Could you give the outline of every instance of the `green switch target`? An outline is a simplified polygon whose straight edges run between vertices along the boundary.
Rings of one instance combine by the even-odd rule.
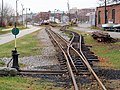
[[[13,28],[12,31],[13,36],[14,35],[18,35],[19,33],[19,29],[17,28]]]

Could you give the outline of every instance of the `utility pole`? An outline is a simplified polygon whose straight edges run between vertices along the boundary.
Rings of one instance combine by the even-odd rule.
[[[29,9],[30,12],[30,8],[27,8],[26,9],[26,29],[27,27],[27,9]]]
[[[106,4],[106,0],[105,1],[105,12],[104,10],[105,16],[105,25],[107,22],[107,13]]]
[[[3,0],[2,1],[2,8],[1,19],[1,25],[3,28]]]
[[[26,9],[26,29],[27,27],[27,7]]]
[[[18,0],[16,0],[16,17],[15,28],[17,24],[17,22],[18,12],[17,11],[18,5],[17,4]]]
[[[70,23],[71,21],[70,10],[69,0],[67,0],[67,5],[68,9],[69,21]]]
[[[54,9],[54,23],[55,21],[55,15],[56,17],[55,10],[57,9]]]
[[[56,13],[55,12],[58,12],[60,10],[58,9],[54,9],[54,21],[55,22],[56,17]]]
[[[76,25],[78,22],[78,10],[75,12],[76,16]]]
[[[22,8],[22,24],[24,24],[23,21],[23,12],[24,8],[22,7],[25,5],[21,4]]]

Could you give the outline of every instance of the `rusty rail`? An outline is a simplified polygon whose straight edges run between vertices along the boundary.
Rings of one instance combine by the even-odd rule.
[[[64,56],[67,62],[66,64],[67,64],[68,71],[70,75],[73,83],[74,87],[75,90],[79,90],[75,77],[75,76],[73,72],[71,65],[70,66],[69,57],[67,51],[65,51],[64,47],[62,46],[62,44],[60,44],[61,43],[56,40],[56,38],[53,36],[53,33],[50,33],[54,31],[48,30],[49,31],[49,33],[53,39],[57,44],[63,53],[63,52]],[[67,48],[69,48],[71,44],[65,42],[65,44],[67,45]],[[60,37],[62,41],[63,40],[63,41],[67,41],[65,40],[62,37],[58,35],[58,37]],[[54,33],[55,35],[56,33]],[[51,31],[51,32],[50,31]]]

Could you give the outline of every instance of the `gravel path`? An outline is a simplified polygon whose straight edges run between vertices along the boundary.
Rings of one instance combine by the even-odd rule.
[[[30,69],[39,69],[43,66],[53,66],[51,65],[55,66],[56,65],[57,66],[59,64],[56,56],[56,52],[53,45],[50,40],[47,33],[46,33],[45,29],[41,29],[43,30],[40,30],[39,34],[37,36],[38,38],[41,42],[43,46],[44,47],[42,51],[42,55],[37,56],[25,57],[21,59],[20,60],[21,63],[26,64],[27,62],[28,65],[29,66],[25,68]],[[56,68],[57,69],[60,67]]]

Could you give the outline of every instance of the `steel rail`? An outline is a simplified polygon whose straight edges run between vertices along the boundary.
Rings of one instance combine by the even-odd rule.
[[[69,51],[70,47],[70,45],[71,45],[74,38],[74,33],[73,35],[73,39],[72,37],[71,41],[68,41],[62,37],[62,36],[57,33],[53,32],[55,31],[49,30],[51,31],[55,34],[67,44],[68,48],[67,49],[67,53],[71,62],[72,65],[76,72],[78,72],[78,71],[73,61]]]
[[[55,31],[49,30],[51,31],[55,34],[59,36],[58,37],[62,39],[66,44],[71,43],[65,39],[60,35],[59,34],[54,32]]]
[[[80,48],[80,50],[81,54],[86,62],[87,62],[90,69],[93,75],[96,79],[100,85],[103,89],[104,90],[108,90],[106,88],[101,81],[97,75],[92,68],[84,54],[83,55],[82,48]],[[80,34],[80,47],[82,43],[81,41],[82,39]]]
[[[74,38],[74,34],[72,33],[73,36],[69,44],[67,49],[67,53],[73,66],[76,72],[78,72],[77,68],[76,67],[70,54],[70,48],[72,44],[72,42]]]
[[[55,34],[57,34],[59,38],[60,37],[66,44],[70,42],[68,41],[62,37],[62,36],[50,29],[49,30],[51,31]]]
[[[80,34],[80,46],[79,47],[80,47],[80,53],[77,50],[73,48],[71,44],[71,47],[75,52],[77,52],[78,55],[80,56],[83,62],[87,66],[88,69],[93,75],[96,79],[101,87],[103,88],[103,90],[107,90],[101,81],[100,80],[90,65],[86,57],[85,57],[85,55],[83,54],[83,52],[82,52],[82,47],[81,47],[82,46],[82,39]],[[75,36],[74,33],[72,33],[73,34],[73,38]],[[74,40],[72,39],[70,43],[72,43],[72,40]],[[81,53],[81,54],[80,54]]]
[[[107,90],[106,88],[100,80],[90,65],[84,54],[83,54],[83,52],[82,52],[82,47],[81,47],[82,45],[81,45],[82,44],[82,41],[81,40],[82,40],[81,36],[80,36],[80,46],[79,47],[80,47],[80,53],[77,50],[73,48],[71,44],[73,40],[73,37],[71,41],[69,44],[70,47],[68,47],[67,52],[68,52],[68,55],[70,57],[70,60],[72,60],[72,58],[70,57],[69,51],[70,47],[72,48],[81,58],[84,64],[86,65],[89,71],[90,72],[93,74],[93,75],[96,79],[101,87],[103,88],[103,90]],[[80,53],[82,53],[80,54]],[[72,33],[73,34],[73,33]],[[75,36],[75,35],[74,36]],[[74,65],[74,64],[73,65]]]
[[[52,34],[49,31],[50,35],[53,35],[54,34],[54,35],[56,35],[57,38],[56,39],[59,38],[59,39],[62,39],[63,42],[62,43],[64,42],[65,45],[67,47],[68,45],[67,46],[68,42],[66,42],[66,40],[59,36],[59,34],[55,33],[54,31],[50,30],[53,34]],[[64,48],[63,45],[61,45],[63,49]],[[57,41],[57,40],[56,40]],[[60,43],[60,42],[59,42]]]
[[[82,40],[80,35],[80,53],[75,49],[71,46],[71,48],[77,53],[83,62],[86,66],[88,68],[89,72],[91,72],[93,75],[95,77],[101,87],[103,88],[103,90],[107,90],[106,87],[103,84],[98,77],[90,65],[86,58],[84,55],[82,51],[82,47],[81,47],[81,41]],[[81,54],[80,54],[81,53]]]
[[[65,57],[67,62],[67,66],[69,71],[69,73],[72,79],[74,87],[75,90],[79,90],[77,84],[76,79],[75,81],[75,77],[70,64],[68,57],[66,53],[62,47],[62,45],[55,39],[53,35],[49,32],[49,33],[55,42],[56,42],[63,53]]]

